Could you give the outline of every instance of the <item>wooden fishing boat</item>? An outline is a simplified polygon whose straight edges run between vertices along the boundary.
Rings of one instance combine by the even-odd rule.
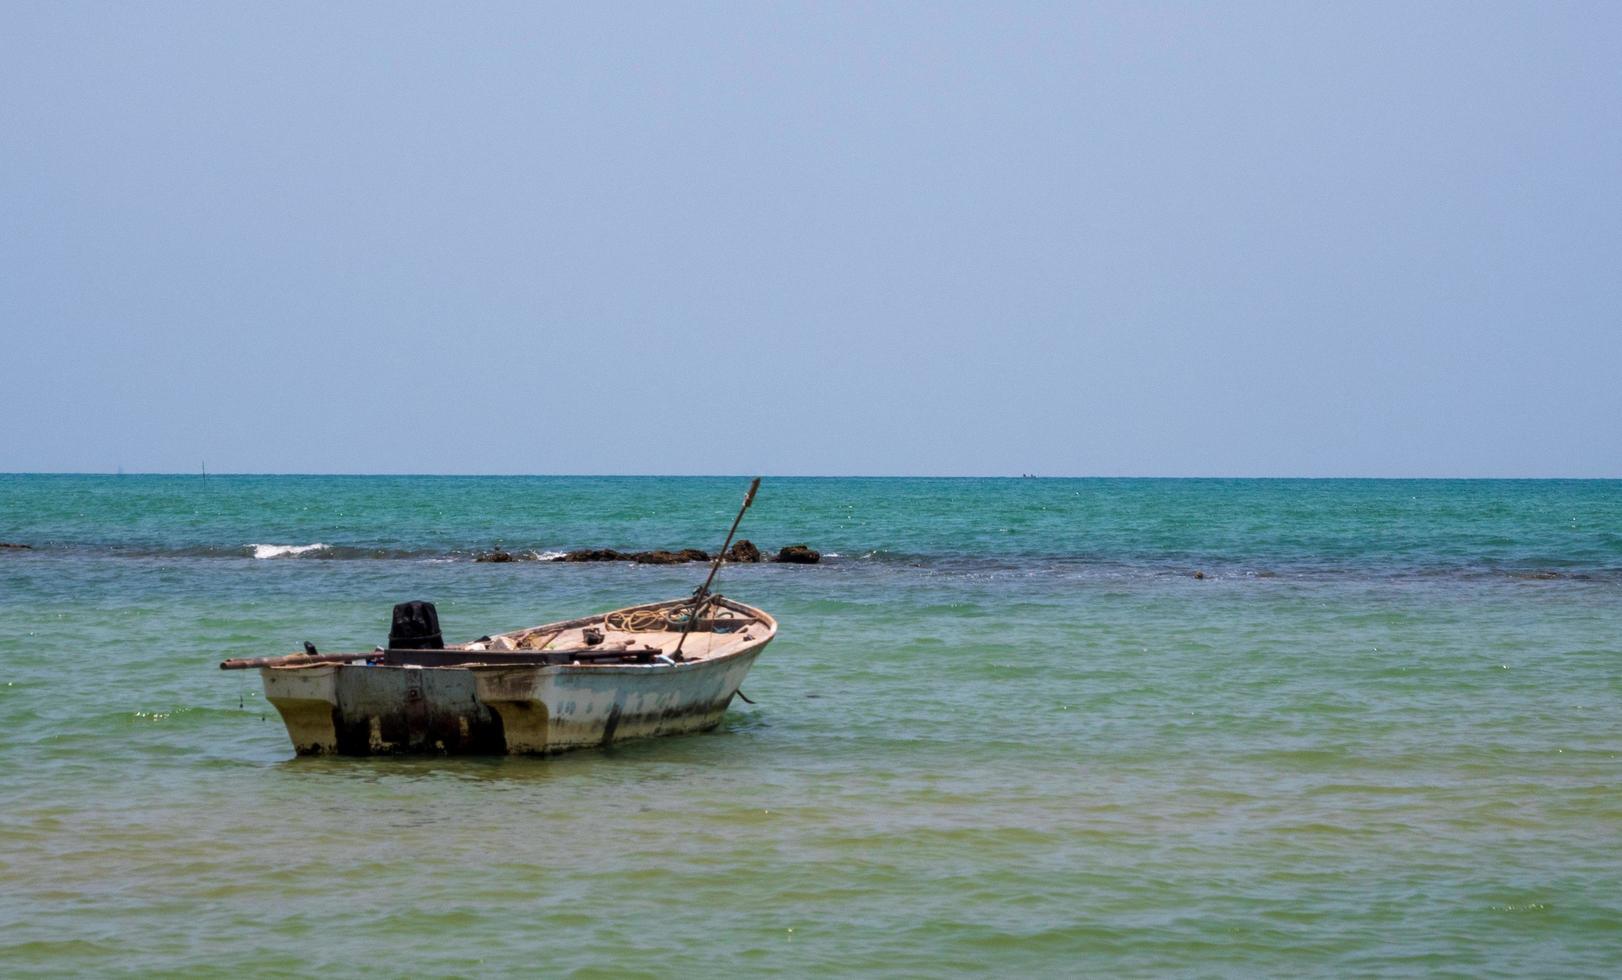
[[[761,481],[755,478],[704,583],[690,597],[629,607],[603,614],[484,637],[469,643],[445,647],[434,606],[422,601],[396,605],[388,645],[367,653],[321,654],[308,642],[305,653],[281,657],[226,660],[221,669],[260,669],[267,699],[278,709],[298,754],[501,753],[543,754],[651,736],[705,731],[717,726],[759,653],[777,633],[777,622],[765,612],[710,592],[716,573]]]
[[[308,654],[221,663],[223,669],[259,668],[267,699],[278,709],[298,754],[491,753],[543,754],[646,737],[706,731],[717,726],[759,653],[776,634],[777,622],[765,612],[716,594],[634,606],[603,614],[479,638],[475,642],[425,649],[382,649],[366,654]]]

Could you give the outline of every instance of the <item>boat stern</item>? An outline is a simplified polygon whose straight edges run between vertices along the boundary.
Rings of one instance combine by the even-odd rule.
[[[337,753],[339,720],[337,685],[338,667],[330,665],[294,668],[264,668],[260,670],[266,698],[277,709],[283,720],[296,752],[302,756]]]

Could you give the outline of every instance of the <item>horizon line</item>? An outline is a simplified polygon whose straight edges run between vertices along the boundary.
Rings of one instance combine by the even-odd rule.
[[[1549,475],[1525,476],[1344,475],[1324,476],[1291,475],[1149,474],[869,474],[760,474],[763,479],[838,479],[1025,480],[1261,480],[1476,481],[1622,481],[1622,476],[1575,476]],[[211,473],[188,471],[135,471],[65,470],[61,471],[0,471],[0,476],[64,477],[69,476],[191,477],[199,479],[241,477],[414,478],[473,479],[551,478],[574,479],[752,479],[755,474],[733,473],[684,474],[662,473],[530,473],[508,472],[478,473],[290,471],[224,471]]]

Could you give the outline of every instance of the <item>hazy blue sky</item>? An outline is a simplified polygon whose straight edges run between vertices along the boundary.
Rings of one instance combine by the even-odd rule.
[[[1622,475],[1622,3],[932,4],[82,4],[0,0],[0,470],[113,470],[321,472],[1224,475]]]

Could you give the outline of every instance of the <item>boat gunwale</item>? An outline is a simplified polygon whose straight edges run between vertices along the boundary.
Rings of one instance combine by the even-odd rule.
[[[497,670],[539,670],[559,672],[586,671],[593,673],[664,673],[726,662],[751,651],[757,651],[775,638],[778,628],[776,619],[759,608],[716,594],[711,598],[714,603],[750,616],[767,630],[763,636],[749,639],[732,650],[712,656],[666,663],[523,663],[475,662],[440,665],[343,663],[321,662],[260,667],[260,671],[302,671],[321,668],[363,667],[367,669],[488,671]],[[522,638],[541,633],[587,627],[617,613],[643,611],[682,606],[692,601],[691,596],[613,609],[591,616],[561,621],[490,635],[494,637]],[[445,648],[449,650],[466,650],[466,643]]]

